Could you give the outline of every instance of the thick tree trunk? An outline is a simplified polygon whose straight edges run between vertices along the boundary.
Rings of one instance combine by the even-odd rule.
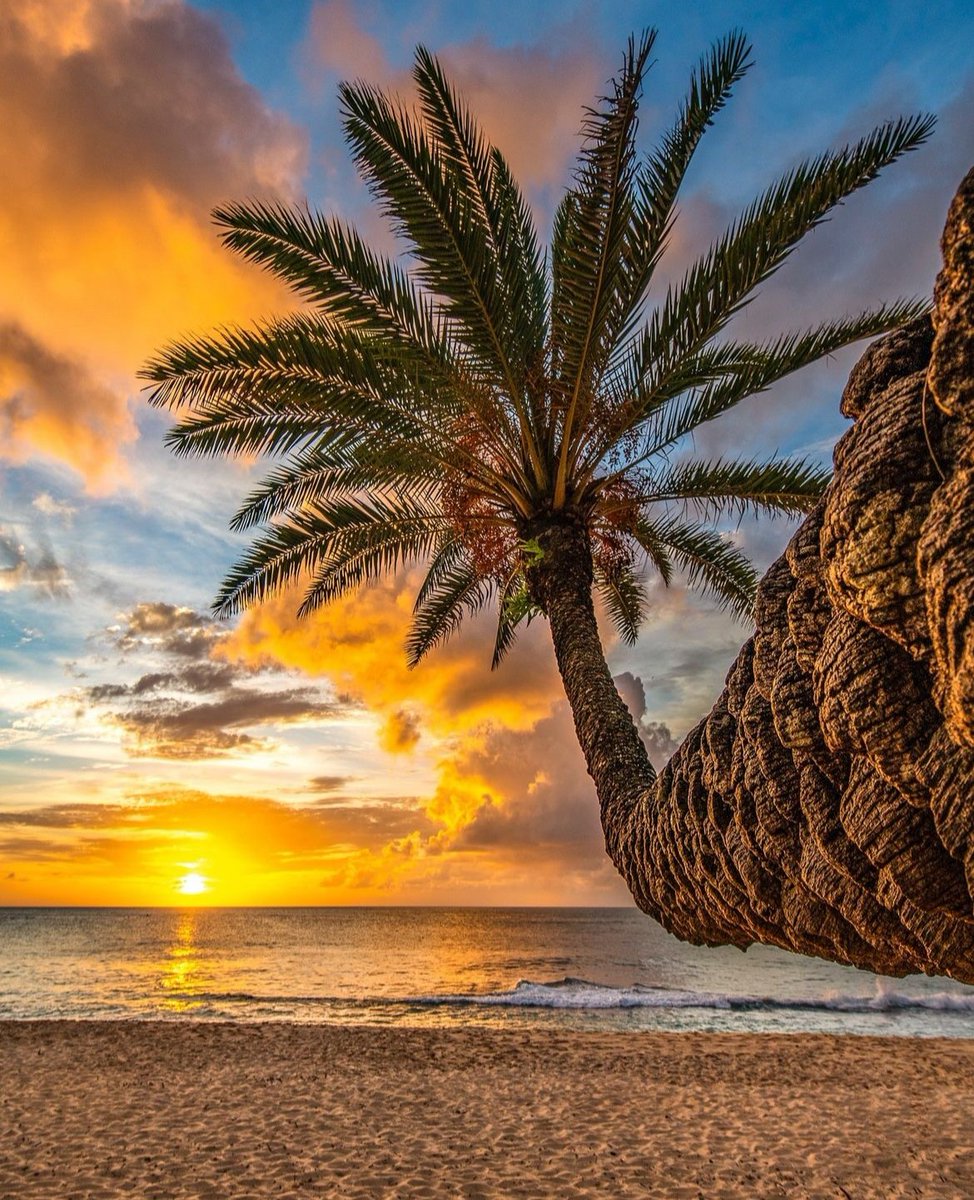
[[[657,779],[604,661],[593,614],[591,554],[579,526],[567,520],[536,532],[545,554],[532,572],[532,591],[549,616],[556,654],[585,758],[598,791],[607,847],[640,907],[685,941],[746,945],[759,941],[896,975],[919,971],[974,980],[974,170],[951,206],[933,315],[872,345],[851,375],[841,410],[855,422],[835,450],[835,481],[760,584],[754,637],[745,644],[710,715],[694,729]]]

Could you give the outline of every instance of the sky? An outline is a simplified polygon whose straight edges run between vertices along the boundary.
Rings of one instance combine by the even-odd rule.
[[[0,13],[0,738],[0,904],[629,904],[603,849],[593,789],[577,748],[544,623],[535,621],[500,671],[490,673],[491,623],[477,622],[411,672],[402,651],[418,568],[298,622],[296,596],[283,594],[227,624],[208,615],[221,578],[246,543],[227,526],[261,464],[173,459],[163,444],[168,419],[148,408],[135,375],[148,356],[176,337],[288,311],[295,303],[276,282],[222,249],[208,216],[216,203],[259,196],[303,203],[349,219],[381,250],[396,249],[343,148],[335,90],[340,78],[362,78],[408,95],[411,54],[419,41],[437,53],[488,133],[510,160],[543,231],[571,175],[583,106],[603,93],[631,30],[660,28],[639,125],[642,146],[672,121],[695,61],[720,34],[742,26],[753,42],[755,65],[703,143],[689,175],[662,279],[675,278],[761,189],[803,157],[854,139],[889,117],[924,109],[939,116],[934,138],[846,204],[808,240],[740,319],[740,331],[754,338],[932,289],[946,205],[974,156],[974,12],[968,3],[636,3],[314,0],[7,0]],[[605,640],[610,665],[658,766],[709,708],[747,631],[675,583],[653,585],[651,617],[634,649]],[[698,433],[697,450],[799,453],[826,460],[844,426],[837,404],[856,349],[798,375]],[[792,528],[781,520],[728,530],[763,568],[781,551]]]

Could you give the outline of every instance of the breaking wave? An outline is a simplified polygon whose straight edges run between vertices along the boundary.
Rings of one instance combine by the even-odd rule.
[[[871,996],[839,995],[788,998],[689,991],[639,985],[614,987],[569,977],[551,982],[521,981],[511,990],[483,993],[437,994],[405,998],[401,1003],[429,1006],[457,1005],[575,1009],[615,1009],[638,1008],[676,1009],[705,1009],[735,1011],[778,1010],[815,1010],[851,1013],[887,1012],[909,1010],[974,1013],[974,995],[961,995],[945,992],[916,995],[884,989]]]
[[[775,1011],[817,1011],[860,1014],[914,1011],[974,1013],[974,995],[945,992],[910,994],[879,984],[875,995],[827,994],[820,996],[777,997],[683,990],[635,984],[627,987],[616,987],[570,977],[548,982],[520,981],[511,989],[501,991],[393,996],[266,995],[243,992],[173,992],[170,997],[201,1003],[268,1006],[289,1005],[385,1008],[390,1006],[432,1008],[458,1007],[562,1009],[573,1010],[652,1009],[666,1010],[693,1009],[738,1012]]]

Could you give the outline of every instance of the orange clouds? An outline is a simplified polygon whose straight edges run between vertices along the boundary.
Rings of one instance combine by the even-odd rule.
[[[489,669],[494,632],[490,614],[468,621],[463,634],[435,651],[415,670],[407,668],[404,647],[413,602],[421,576],[414,570],[331,604],[325,610],[303,621],[296,617],[301,592],[294,589],[248,611],[215,651],[221,658],[250,664],[271,663],[311,674],[327,676],[339,692],[360,700],[380,715],[386,725],[385,742],[390,749],[405,749],[414,744],[421,730],[443,739],[471,732],[487,722],[527,730],[548,712],[562,692],[546,630],[540,622],[525,631],[509,660],[495,673]]]
[[[349,881],[373,899],[386,884],[396,859],[408,855],[409,840],[429,831],[429,824],[409,800],[335,803],[326,807],[298,808],[264,797],[242,795],[216,796],[197,790],[179,788],[134,795],[116,804],[53,804],[27,812],[0,810],[0,859],[10,867],[0,875],[0,903],[176,903],[178,885],[190,862],[208,881],[207,901],[215,904],[312,903],[347,902]],[[406,839],[397,850],[396,837]]]
[[[117,451],[135,438],[136,429],[124,397],[95,379],[82,363],[53,352],[15,323],[0,324],[0,453],[14,463],[26,460],[38,449],[77,468],[95,489],[106,489],[128,472]]]
[[[219,200],[250,193],[292,193],[304,159],[304,137],[284,119],[273,114],[237,73],[217,24],[182,3],[152,3],[148,0],[24,0],[0,21],[0,156],[7,167],[0,202],[0,431],[0,455],[18,462],[38,452],[68,463],[95,489],[108,490],[121,476],[121,448],[135,436],[127,397],[136,368],[158,343],[183,331],[255,313],[282,300],[276,287],[229,259],[209,227],[209,209]]]

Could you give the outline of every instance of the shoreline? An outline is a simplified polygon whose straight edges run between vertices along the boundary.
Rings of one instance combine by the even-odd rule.
[[[548,1196],[755,1197],[962,1197],[974,1194],[974,1042],[964,1039],[818,1034],[588,1032],[133,1019],[0,1021],[0,1073],[6,1100],[0,1107],[0,1197],[306,1197],[544,1197]]]

